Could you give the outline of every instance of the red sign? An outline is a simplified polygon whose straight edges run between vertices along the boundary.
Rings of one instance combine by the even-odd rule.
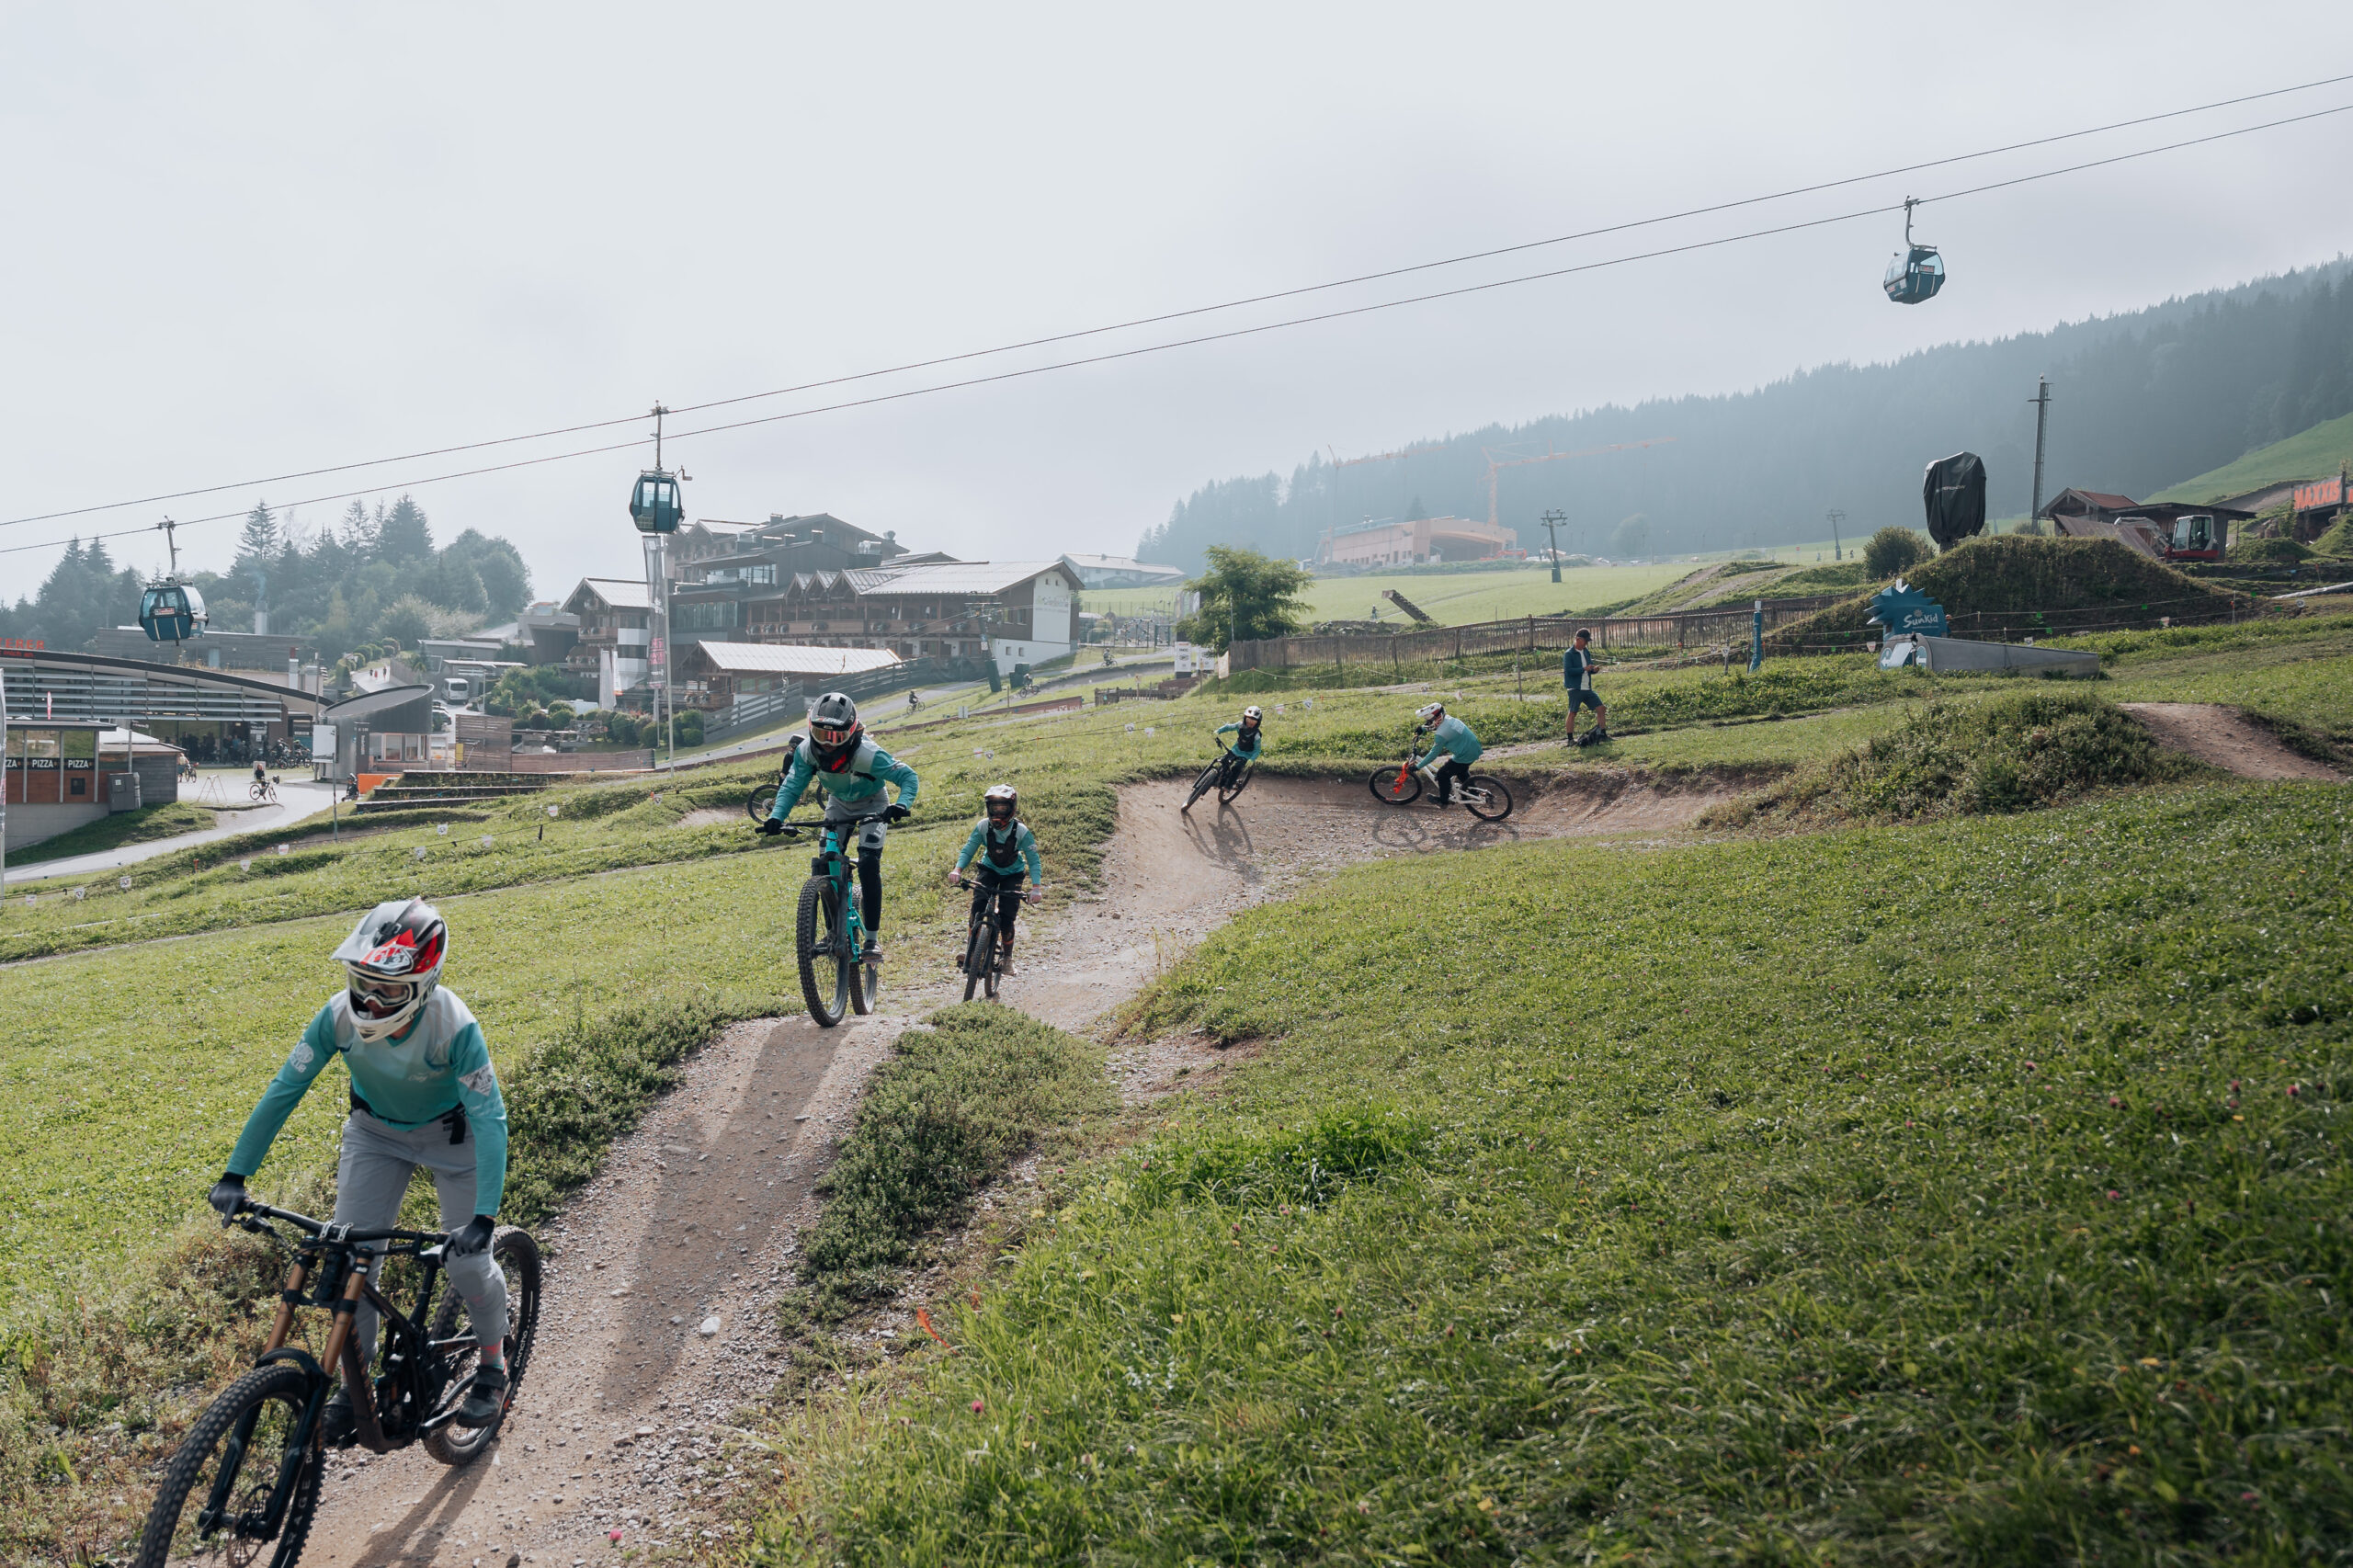
[[[2345,481],[2342,475],[2296,488],[2293,497],[2294,510],[2301,512],[2341,506],[2345,501]]]
[[[45,650],[45,642],[40,641],[12,638],[0,638],[0,651],[25,652],[38,652]]]

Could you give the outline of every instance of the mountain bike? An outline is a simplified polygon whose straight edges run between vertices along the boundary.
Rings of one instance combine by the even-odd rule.
[[[862,1015],[871,1012],[881,990],[881,966],[859,960],[868,944],[855,878],[855,857],[844,853],[845,835],[868,824],[887,820],[881,812],[855,818],[785,825],[781,835],[794,838],[811,825],[820,829],[819,851],[811,861],[812,875],[801,885],[796,918],[795,950],[803,995],[811,1016],[821,1027],[835,1027],[851,1011]]]
[[[789,744],[776,781],[761,785],[751,791],[746,801],[747,813],[755,823],[765,821],[771,812],[775,795],[796,756],[801,737],[796,734]]]
[[[1506,785],[1490,776],[1472,774],[1457,781],[1455,801],[1483,821],[1500,821],[1509,814],[1515,802]],[[1415,747],[1410,747],[1404,760],[1393,769],[1385,767],[1372,772],[1369,783],[1373,797],[1390,804],[1409,804],[1421,796],[1425,786],[1424,774],[1415,767]]]
[[[540,1304],[541,1264],[538,1245],[527,1232],[504,1226],[494,1233],[490,1255],[507,1278],[509,1317],[504,1349],[510,1384],[497,1416],[479,1429],[455,1425],[478,1347],[454,1286],[436,1296],[447,1240],[441,1233],[337,1226],[247,1199],[225,1223],[267,1238],[293,1255],[273,1326],[258,1360],[205,1409],[172,1457],[147,1518],[132,1568],[206,1562],[246,1568],[275,1542],[267,1568],[293,1568],[305,1546],[320,1495],[325,1447],[322,1413],[338,1375],[352,1401],[358,1445],[381,1454],[419,1444],[445,1466],[465,1465],[487,1450],[513,1403],[531,1358]],[[415,1259],[420,1271],[412,1313],[404,1313],[368,1278],[363,1245],[371,1242],[387,1256]],[[297,1307],[326,1308],[333,1315],[322,1357],[288,1343]],[[361,1361],[352,1313],[363,1299],[380,1314],[380,1352],[374,1378]]]
[[[1255,759],[1245,759],[1229,748],[1222,748],[1221,758],[1205,768],[1195,781],[1180,812],[1186,812],[1214,786],[1217,790],[1221,807],[1228,805],[1247,787]]]
[[[967,946],[960,967],[966,976],[964,1000],[972,1000],[977,988],[987,999],[995,1000],[1002,973],[1006,937],[998,901],[1002,889],[967,877],[958,877],[957,886],[975,892],[968,926]],[[1026,902],[1038,903],[1041,894],[1033,888],[1022,893]]]

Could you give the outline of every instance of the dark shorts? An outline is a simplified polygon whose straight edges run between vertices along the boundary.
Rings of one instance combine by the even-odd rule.
[[[1569,701],[1569,710],[1572,715],[1581,707],[1591,707],[1598,711],[1604,705],[1597,693],[1589,689],[1571,689],[1568,694]]]

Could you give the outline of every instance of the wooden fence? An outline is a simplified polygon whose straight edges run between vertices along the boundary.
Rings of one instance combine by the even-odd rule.
[[[1590,629],[1598,648],[1677,648],[1746,642],[1752,629],[1753,609],[1741,606],[1673,614],[1608,618],[1535,617],[1381,635],[1304,636],[1233,642],[1229,651],[1231,670],[1298,668],[1324,665],[1390,665],[1517,652],[1529,653],[1565,651],[1578,628]],[[1767,631],[1854,597],[1836,594],[1765,601],[1763,612]]]

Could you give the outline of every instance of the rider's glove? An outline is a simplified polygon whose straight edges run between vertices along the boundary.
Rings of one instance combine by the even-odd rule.
[[[233,1173],[226,1173],[212,1187],[208,1196],[210,1206],[222,1215],[224,1224],[235,1214],[246,1197],[244,1178]]]
[[[756,831],[762,835],[773,836],[783,832],[785,828],[784,823],[779,819],[771,818],[764,820],[758,824]]]
[[[885,809],[883,815],[886,822],[894,823],[903,821],[912,815],[912,809],[904,804],[894,802]]]
[[[463,1227],[448,1233],[446,1245],[449,1254],[454,1256],[472,1256],[486,1251],[491,1244],[494,1229],[493,1217],[478,1214]]]

